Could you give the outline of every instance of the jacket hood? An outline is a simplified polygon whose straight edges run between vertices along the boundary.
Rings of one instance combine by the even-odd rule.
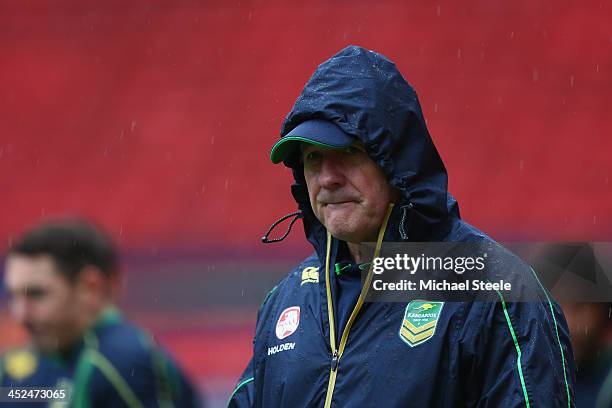
[[[459,215],[456,203],[447,191],[447,172],[429,134],[416,93],[399,72],[394,63],[380,54],[357,46],[348,46],[320,65],[306,84],[283,123],[281,133],[282,138],[302,122],[313,119],[324,119],[334,123],[347,133],[356,137],[363,143],[369,156],[383,169],[391,185],[401,192],[401,199],[393,211],[397,216],[392,215],[390,223],[397,223],[396,228],[389,229],[385,240],[431,240],[434,229],[444,223],[450,214]],[[295,156],[284,162],[293,172],[295,183],[292,187],[292,193],[303,215],[306,234],[317,250],[318,243],[325,234],[325,229],[312,213],[302,167]]]

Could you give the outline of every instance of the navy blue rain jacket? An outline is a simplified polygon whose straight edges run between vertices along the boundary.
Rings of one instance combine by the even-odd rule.
[[[342,356],[335,355],[347,318],[329,313],[325,280],[332,280],[332,313],[339,313],[338,286],[333,272],[326,277],[326,262],[333,266],[343,255],[343,244],[332,238],[329,257],[326,253],[327,232],[311,211],[301,165],[292,157],[284,163],[292,168],[295,180],[292,193],[302,213],[306,236],[316,251],[286,276],[268,296],[259,310],[252,357],[229,401],[229,407],[526,407],[574,407],[574,366],[567,325],[560,308],[541,287],[530,268],[523,264],[522,271],[514,271],[514,283],[538,288],[541,298],[538,302],[445,302],[438,313],[434,333],[420,343],[410,345],[401,335],[404,318],[411,303],[364,303],[350,329]],[[401,199],[392,210],[383,241],[453,241],[476,242],[491,241],[487,236],[462,220],[456,202],[447,190],[447,173],[428,132],[416,93],[403,78],[393,63],[383,56],[359,47],[349,46],[319,66],[308,82],[282,126],[282,137],[306,119],[323,119],[331,121],[363,143],[369,156],[383,169],[391,185],[401,192]],[[330,345],[330,315],[334,321],[335,348]]]

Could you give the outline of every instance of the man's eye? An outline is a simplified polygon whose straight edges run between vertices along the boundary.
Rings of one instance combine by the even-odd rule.
[[[354,155],[358,154],[362,152],[361,150],[353,146],[350,146],[345,149],[344,150],[345,154],[350,155]]]
[[[43,298],[46,294],[47,293],[44,289],[40,288],[27,288],[24,292],[27,298],[32,299],[39,299]]]
[[[305,155],[305,161],[308,162],[313,162],[319,159],[320,157],[320,153],[315,151],[314,152],[310,152]]]

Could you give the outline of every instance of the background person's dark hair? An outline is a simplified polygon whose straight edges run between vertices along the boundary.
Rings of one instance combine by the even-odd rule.
[[[49,221],[38,225],[28,231],[16,240],[9,248],[8,255],[38,256],[43,255],[51,256],[55,261],[59,271],[70,281],[74,281],[81,270],[87,266],[97,267],[106,277],[110,277],[116,272],[117,262],[116,252],[110,237],[98,227],[87,221],[79,219],[65,219]]]

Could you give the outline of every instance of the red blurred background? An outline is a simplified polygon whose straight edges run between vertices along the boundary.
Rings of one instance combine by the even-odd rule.
[[[309,250],[299,229],[282,244],[263,246],[259,239],[274,219],[295,209],[289,190],[289,170],[269,163],[269,149],[277,138],[282,120],[315,67],[349,43],[379,51],[394,61],[419,95],[431,134],[447,166],[451,192],[458,198],[463,217],[499,240],[611,240],[612,230],[610,107],[612,100],[612,4],[604,1],[375,1],[304,2],[258,1],[11,1],[0,1],[0,193],[0,240],[3,250],[18,233],[42,218],[70,214],[86,215],[103,225],[119,243],[124,259],[128,287],[121,301],[128,314],[153,331],[213,398],[224,399],[248,358],[258,301],[277,278]],[[3,302],[0,348],[22,341],[24,337],[7,319]]]

